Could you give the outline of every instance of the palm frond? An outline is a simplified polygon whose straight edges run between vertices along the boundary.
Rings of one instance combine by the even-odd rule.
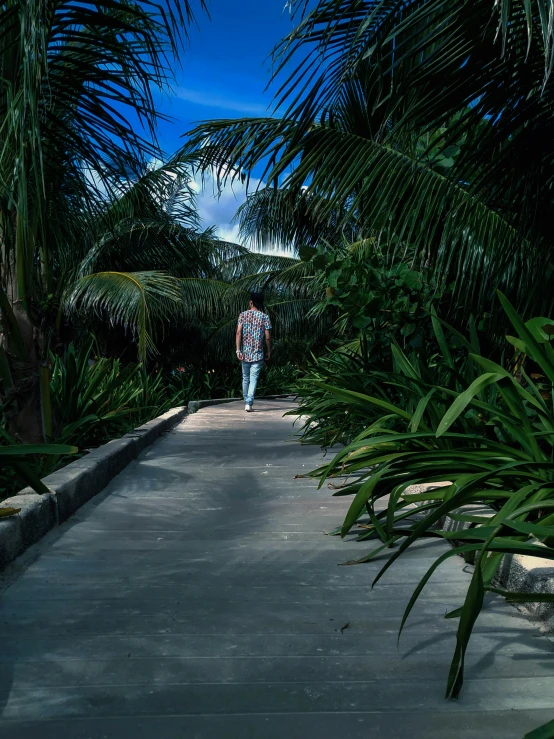
[[[255,279],[257,275],[279,272],[299,262],[296,258],[276,254],[247,251],[236,256],[228,258],[220,267],[220,273],[223,279],[228,282],[234,282],[246,277],[253,276],[255,282],[259,284],[260,280]],[[263,285],[263,277],[261,282]]]
[[[3,246],[7,256],[5,281],[15,286],[16,293],[26,308],[28,296],[33,294],[36,266],[42,265],[43,277],[52,288],[51,269],[61,240],[74,245],[76,233],[84,234],[99,201],[117,191],[121,179],[140,176],[148,159],[159,154],[155,128],[160,117],[153,90],[166,87],[172,76],[172,57],[180,48],[194,14],[190,0],[134,3],[123,0],[113,0],[109,3],[79,3],[63,0],[52,5],[41,0],[9,0],[0,16],[0,76],[4,80],[0,90],[0,201],[2,205]],[[199,0],[198,8],[205,9],[205,0]],[[51,223],[53,201],[56,223]]]
[[[225,298],[230,286],[227,282],[214,279],[192,278],[179,279],[179,286],[181,293],[181,308],[184,321],[192,324],[205,323],[209,325],[218,322],[222,314]]]
[[[117,183],[117,196],[108,203],[102,214],[99,227],[109,228],[111,223],[135,217],[144,218],[170,218],[191,229],[198,229],[200,224],[196,206],[196,192],[191,188],[192,175],[188,163],[172,160],[153,168],[148,165],[138,178]]]
[[[292,122],[255,119],[251,121],[215,122],[198,129],[189,146],[201,146],[204,166],[219,165],[222,179],[230,176],[227,164],[237,167],[244,158],[250,162],[279,148],[281,157],[273,163],[269,178],[284,177],[283,187],[295,191],[305,187],[306,198],[313,196],[313,217],[321,222],[339,212],[343,213],[342,224],[348,227],[354,217],[361,228],[402,250],[409,245],[422,255],[422,261],[433,262],[446,273],[460,275],[459,294],[468,304],[489,294],[496,285],[508,290],[514,287],[519,306],[529,293],[528,286],[544,275],[547,252],[531,248],[527,240],[528,234],[501,213],[492,208],[465,185],[391,145],[364,138],[353,133],[322,125],[301,136],[301,127]],[[263,130],[263,143],[259,141]]]
[[[552,54],[551,0],[521,0],[517,2],[478,0],[406,0],[322,0],[312,5],[299,0],[290,4],[300,23],[276,50],[277,75],[285,78],[274,99],[285,109],[283,118],[210,122],[192,130],[188,151],[199,151],[202,168],[214,166],[221,181],[240,176],[247,178],[254,167],[264,167],[263,178],[272,187],[251,195],[240,214],[244,235],[259,245],[280,239],[285,245],[312,237],[317,240],[320,227],[354,223],[357,234],[376,235],[392,250],[417,249],[423,262],[434,263],[449,280],[457,280],[458,294],[468,306],[490,298],[496,286],[508,290],[522,311],[535,301],[534,310],[547,310],[551,302],[546,289],[551,239],[546,215],[553,207],[551,186],[554,154],[549,125],[554,113]]]
[[[181,310],[181,292],[179,280],[159,271],[126,273],[109,271],[90,274],[79,279],[65,295],[64,308],[68,315],[93,315],[111,325],[120,325],[131,332],[138,342],[139,359],[144,360],[148,354],[155,353],[154,328],[163,333],[163,325]]]
[[[102,233],[78,268],[81,276],[93,271],[99,271],[111,268],[117,271],[136,271],[147,270],[153,267],[171,272],[175,276],[213,276],[219,257],[220,242],[215,242],[211,237],[184,227],[170,219],[156,219],[133,218],[114,224],[112,230]]]
[[[315,246],[323,241],[332,242],[342,239],[344,235],[354,239],[356,232],[356,223],[352,213],[348,218],[344,212],[332,212],[318,219],[319,210],[317,200],[317,196],[303,188],[266,187],[249,195],[237,212],[235,219],[240,223],[240,239],[257,249],[272,248],[277,245],[282,249],[288,249],[297,254],[302,246]]]

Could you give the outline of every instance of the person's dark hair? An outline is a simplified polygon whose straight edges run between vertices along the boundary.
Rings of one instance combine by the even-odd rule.
[[[258,310],[263,311],[264,309],[264,297],[262,293],[256,292],[252,292],[250,298],[250,299],[253,304]]]

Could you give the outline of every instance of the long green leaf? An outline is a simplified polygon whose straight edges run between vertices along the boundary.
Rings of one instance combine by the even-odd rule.
[[[375,488],[378,484],[381,478],[387,471],[387,466],[384,469],[372,475],[367,482],[362,485],[359,491],[356,495],[350,506],[341,529],[341,537],[343,537],[348,533],[359,517],[367,502],[371,497]]]
[[[554,720],[553,720],[533,730],[525,735],[524,739],[554,739]]]
[[[504,374],[494,373],[487,373],[478,377],[464,392],[460,394],[452,404],[443,417],[437,429],[436,434],[437,438],[443,435],[457,418],[462,414],[473,399],[477,395],[485,388],[492,384],[496,383],[503,378]]]

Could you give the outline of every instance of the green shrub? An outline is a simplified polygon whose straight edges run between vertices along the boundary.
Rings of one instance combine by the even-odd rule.
[[[54,416],[57,426],[54,433],[56,440],[75,444],[82,450],[96,446],[123,435],[137,426],[164,412],[171,406],[181,404],[181,395],[179,390],[168,383],[161,371],[148,371],[144,365],[130,363],[123,366],[118,359],[106,358],[90,359],[94,341],[92,337],[78,349],[72,344],[68,346],[63,356],[52,355],[51,378],[50,386]]]
[[[550,594],[508,593],[499,588],[495,579],[504,554],[518,554],[554,559],[554,350],[550,343],[554,321],[539,317],[525,323],[501,294],[500,299],[517,335],[506,337],[516,351],[515,363],[507,367],[481,355],[474,331],[470,341],[464,340],[465,356],[454,359],[437,318],[433,321],[442,356],[426,366],[409,359],[396,344],[392,346],[393,372],[372,375],[362,392],[350,376],[312,377],[306,381],[339,402],[334,423],[338,425],[345,412],[366,417],[366,427],[326,465],[313,473],[322,482],[331,477],[344,478],[335,495],[354,495],[340,532],[344,537],[365,513],[370,520],[359,540],[379,539],[382,544],[355,562],[366,563],[382,552],[389,555],[375,583],[410,546],[425,536],[457,541],[455,546],[440,555],[417,586],[407,606],[400,630],[428,579],[445,560],[458,553],[474,561],[474,573],[462,606],[447,616],[459,618],[457,642],[447,682],[447,696],[457,697],[462,687],[465,652],[486,592],[498,593],[511,602],[554,600]],[[317,420],[322,400],[305,391],[301,413],[311,412],[311,420]],[[446,515],[470,524],[471,528],[452,534],[440,528]],[[449,481],[450,486],[410,495],[409,486]],[[470,503],[491,508],[491,516],[473,515],[462,508]],[[534,363],[533,379],[526,373],[524,363]],[[386,498],[386,510],[376,511],[376,502]],[[331,403],[324,406],[328,417],[334,419]],[[318,435],[307,430],[306,437],[319,440]]]
[[[37,468],[40,469],[40,461],[49,456],[59,457],[74,454],[79,450],[68,445],[52,444],[8,444],[4,442],[9,438],[7,434],[2,433],[0,436],[2,440],[0,447],[0,500],[4,500],[21,487],[28,486],[40,494],[48,492],[37,473]],[[0,518],[10,516],[19,512],[20,508],[2,507],[0,511]]]
[[[242,379],[240,363],[236,362],[229,366],[217,366],[210,370],[188,366],[180,367],[171,374],[171,387],[179,391],[185,403],[190,400],[224,398],[242,398]],[[256,392],[257,396],[294,393],[298,378],[302,372],[294,363],[278,364],[268,363],[261,373]]]
[[[271,364],[267,365],[260,378],[257,388],[256,393],[259,397],[271,395],[277,395],[294,394],[298,378],[302,371],[295,365],[290,363],[280,366],[276,366]]]
[[[29,484],[36,488],[40,478],[71,461],[67,454],[83,453],[112,439],[117,438],[175,406],[184,404],[182,390],[176,386],[160,371],[147,371],[144,365],[132,364],[122,365],[118,359],[90,359],[94,340],[91,336],[79,349],[70,343],[63,356],[51,355],[50,397],[55,423],[53,434],[54,445],[41,445],[42,452],[32,452],[22,444],[21,449],[27,451],[24,468],[27,472],[27,477],[22,476],[22,470],[9,459],[0,467],[0,497],[7,498],[24,485]],[[10,437],[4,420],[0,433],[2,445],[16,445],[16,440]]]

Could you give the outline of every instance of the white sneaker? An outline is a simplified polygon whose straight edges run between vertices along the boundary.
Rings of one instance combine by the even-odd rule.
[[[252,406],[247,404],[245,406],[245,411],[247,412],[251,412],[252,410]]]

